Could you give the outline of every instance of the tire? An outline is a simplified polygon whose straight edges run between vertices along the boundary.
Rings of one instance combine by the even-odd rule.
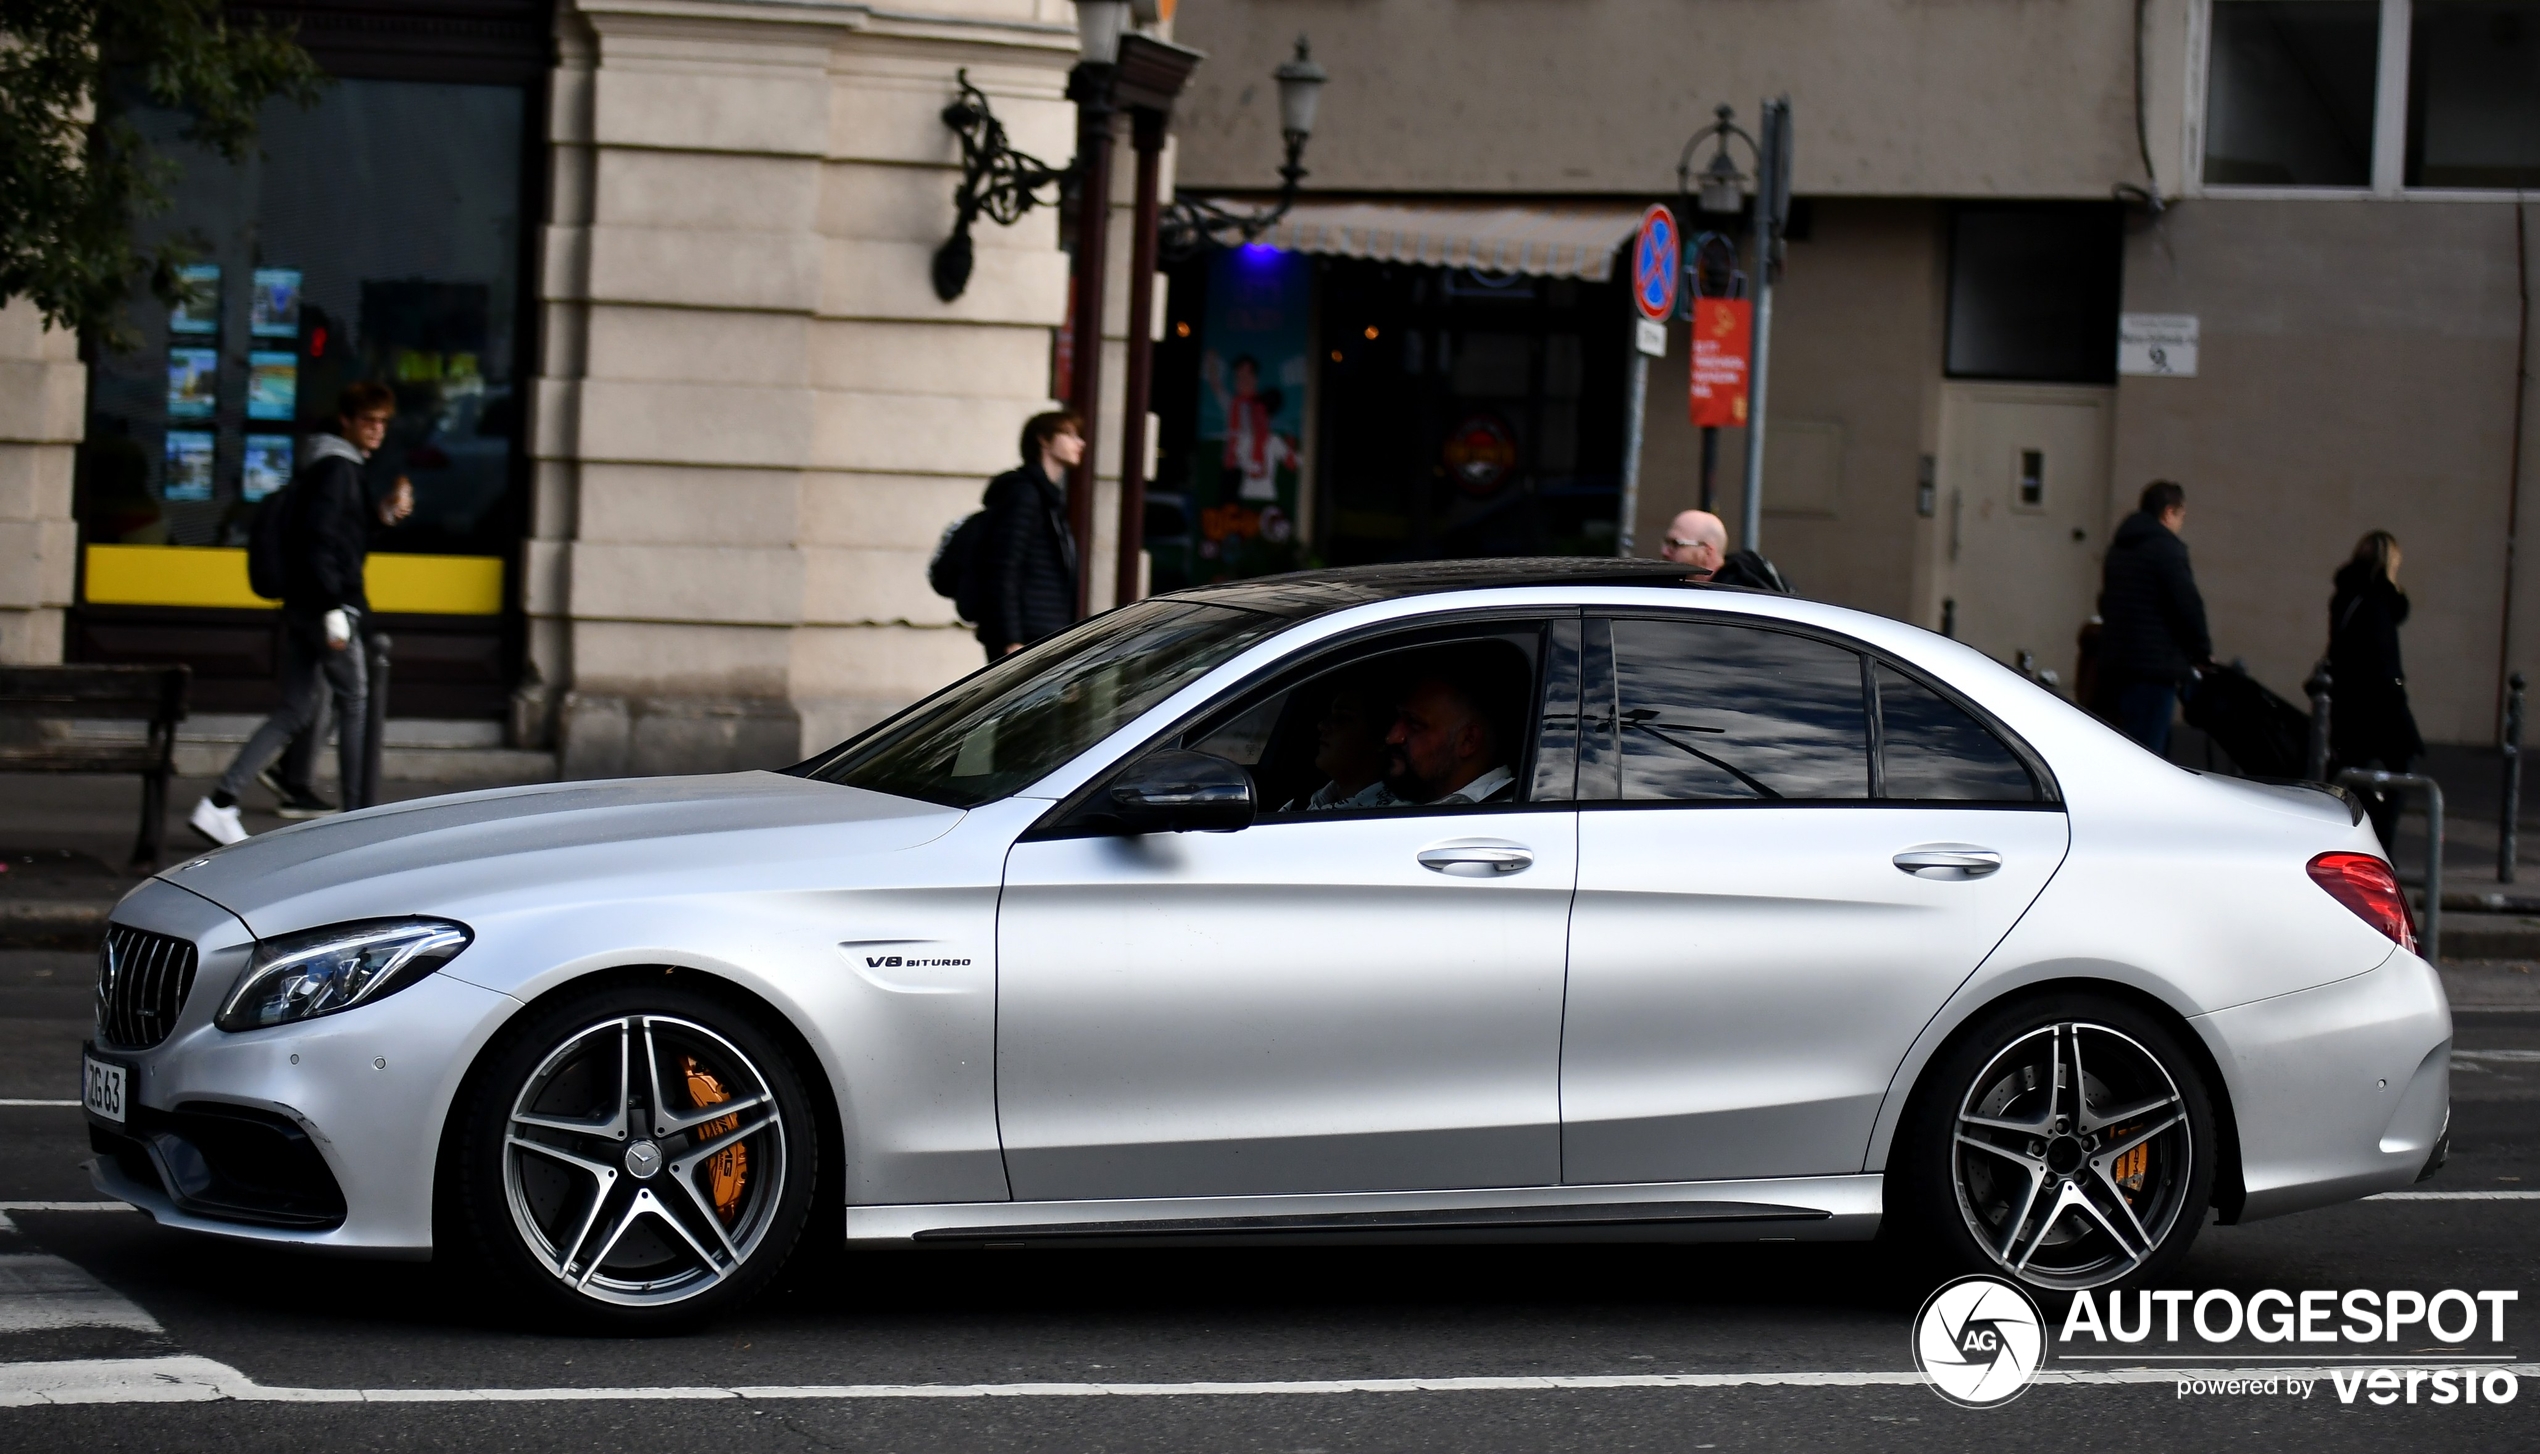
[[[820,1177],[819,1131],[801,1076],[778,1040],[754,1017],[718,999],[669,985],[622,984],[577,994],[534,1009],[501,1036],[480,1064],[464,1107],[457,1182],[475,1258],[549,1320],[588,1330],[627,1333],[680,1330],[740,1306],[776,1276],[802,1236]]]
[[[1925,1070],[1901,1130],[1888,1178],[1902,1231],[1935,1254],[1947,1273],[1973,1271],[2008,1277],[2046,1293],[2147,1283],[2168,1274],[2183,1259],[2207,1215],[2219,1156],[2215,1118],[2204,1077],[2176,1034],[2154,1016],[2111,997],[2066,993],[2015,1003],[1980,1016]]]

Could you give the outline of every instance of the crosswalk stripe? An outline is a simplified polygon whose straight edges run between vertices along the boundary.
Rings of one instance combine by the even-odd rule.
[[[1889,1370],[1825,1370],[1722,1373],[1123,1383],[886,1384],[544,1388],[305,1388],[262,1385],[235,1368],[202,1357],[182,1356],[0,1365],[0,1406],[233,1400],[269,1403],[482,1403],[768,1400],[962,1400],[1111,1397],[1144,1398],[1559,1392],[1780,1387],[1854,1388],[1921,1384],[1921,1373]],[[2045,1369],[2035,1381],[2048,1386],[2167,1385],[2183,1379],[2325,1379],[2333,1372],[2353,1373],[2353,1364],[2334,1367]],[[2540,1376],[2540,1364],[2489,1365],[2519,1378]]]
[[[32,1107],[63,1108],[78,1107],[83,1103],[75,1099],[46,1099],[0,1098],[0,1107]]]
[[[2513,1201],[2540,1200],[2540,1191],[2528,1190],[2460,1190],[2456,1191],[2400,1191],[2377,1194],[2363,1199],[2369,1201]]]

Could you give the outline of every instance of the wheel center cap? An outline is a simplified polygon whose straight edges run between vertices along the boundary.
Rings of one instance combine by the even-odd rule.
[[[2048,1167],[2058,1175],[2070,1175],[2079,1169],[2087,1158],[2078,1137],[2066,1135],[2055,1137],[2049,1142],[2045,1157]],[[633,1154],[630,1150],[630,1164]]]
[[[624,1156],[624,1161],[627,1171],[638,1180],[649,1179],[662,1169],[664,1158],[661,1149],[652,1140],[639,1140],[628,1146]]]

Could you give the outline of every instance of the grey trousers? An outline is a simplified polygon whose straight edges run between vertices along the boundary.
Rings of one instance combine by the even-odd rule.
[[[331,695],[339,752],[340,780],[347,799],[341,804],[346,810],[367,805],[352,800],[352,787],[364,781],[367,687],[366,654],[360,632],[341,650],[328,646],[321,618],[286,615],[281,650],[282,706],[261,724],[219,780],[218,788],[234,798],[299,735],[322,721]]]

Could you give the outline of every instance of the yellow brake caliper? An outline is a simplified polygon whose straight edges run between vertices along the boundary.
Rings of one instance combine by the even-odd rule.
[[[2118,1156],[2110,1168],[2110,1178],[2130,1195],[2142,1192],[2148,1168],[2149,1143],[2135,1147]],[[2125,1128],[2129,1134],[2133,1128]]]
[[[737,1215],[748,1176],[746,1146],[737,1142],[710,1157],[704,1166],[710,1179],[711,1195],[719,1216],[729,1224]],[[688,1092],[694,1108],[702,1109],[725,1102],[731,1095],[714,1075],[700,1068],[694,1056],[683,1057]],[[738,1114],[716,1119],[694,1129],[698,1145],[738,1128]]]

